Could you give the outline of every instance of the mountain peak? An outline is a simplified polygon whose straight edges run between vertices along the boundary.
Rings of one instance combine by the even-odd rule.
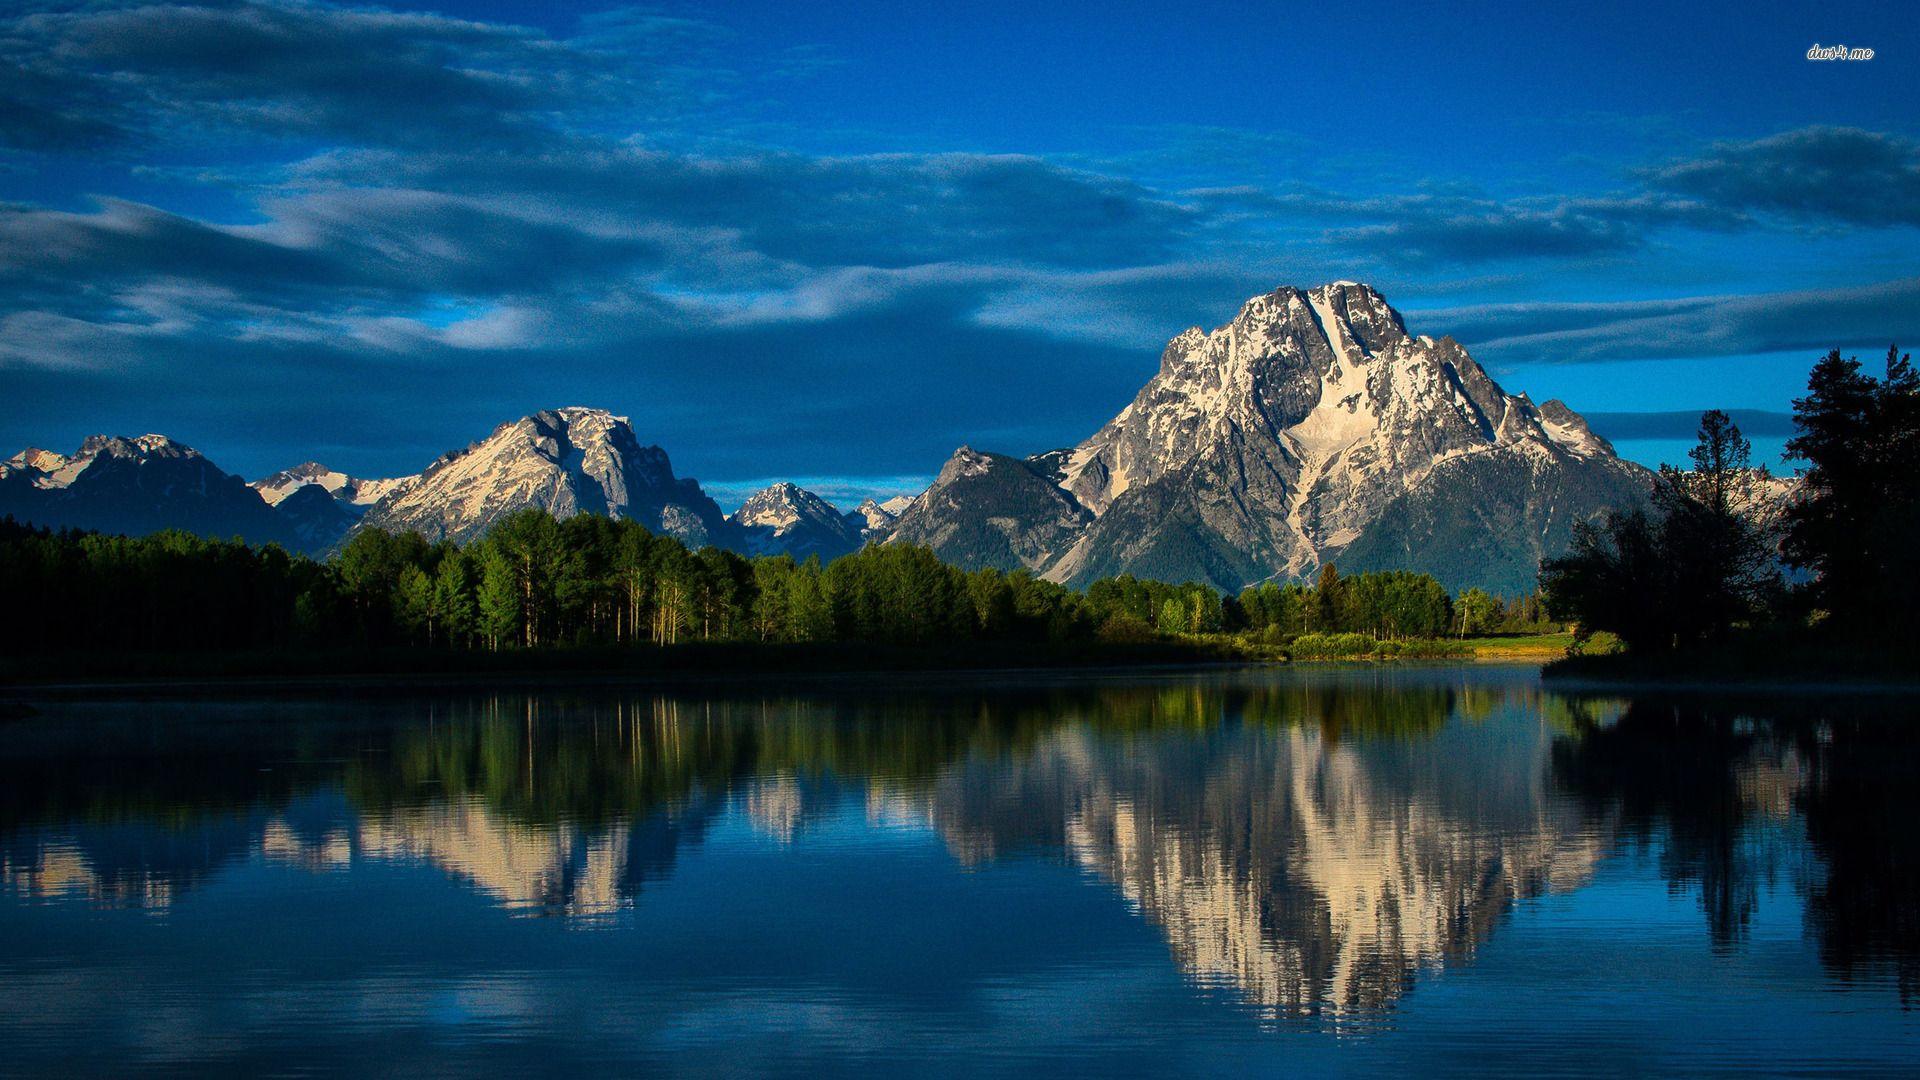
[[[586,406],[565,406],[536,412],[526,419],[534,419],[552,423],[574,424],[584,422],[592,422],[606,425],[610,428],[616,426],[630,428],[630,421],[628,417],[613,414],[610,410]]]
[[[166,436],[152,433],[135,437],[96,435],[87,437],[73,455],[65,456],[33,449],[13,459],[33,470],[29,484],[12,483],[0,497],[0,513],[40,524],[139,535],[165,528],[178,528],[210,536],[242,536],[257,542],[287,540],[282,521],[242,479],[222,471],[198,451]]]
[[[717,541],[726,526],[723,514],[692,480],[676,479],[664,449],[640,443],[627,419],[602,409],[571,406],[537,412],[497,427],[488,437],[440,458],[417,477],[392,486],[367,513],[362,525],[398,530],[414,529],[434,539],[467,540],[482,533],[495,521],[517,510],[536,506],[562,517],[584,512],[626,517],[699,546]]]
[[[149,433],[134,437],[95,434],[84,439],[77,453],[67,460],[89,459],[102,455],[135,458],[156,455],[175,457],[200,457],[196,450],[163,434]]]
[[[805,517],[814,516],[840,518],[839,512],[821,497],[793,483],[783,481],[774,483],[750,496],[732,517],[738,524],[771,527],[777,529],[786,528]]]
[[[1024,460],[961,446],[945,464],[933,484],[902,509],[885,542],[922,544],[935,550],[941,557],[970,566],[990,566],[1008,570],[1039,570],[1060,556],[1092,518],[1073,496],[1056,484],[1053,476]]]
[[[758,554],[788,553],[799,559],[817,555],[827,561],[858,548],[862,541],[859,528],[823,498],[791,482],[777,482],[752,495],[728,520],[743,532],[749,551]]]
[[[1229,322],[1212,331],[1186,330],[1167,344],[1157,372],[1114,419],[1069,452],[1038,455],[1032,461],[1097,518],[1087,537],[1046,571],[1057,580],[1080,581],[1099,574],[1133,571],[1175,580],[1200,572],[1228,585],[1274,574],[1305,575],[1336,555],[1344,559],[1404,495],[1430,490],[1437,477],[1476,471],[1465,464],[1486,454],[1484,474],[1504,462],[1529,475],[1559,474],[1577,460],[1597,463],[1596,475],[1563,481],[1618,495],[1644,482],[1643,470],[1619,462],[1611,447],[1561,402],[1545,408],[1504,390],[1452,338],[1413,337],[1379,290],[1360,282],[1338,281],[1303,289],[1289,284],[1247,300]],[[1537,559],[1544,537],[1536,535],[1515,549]],[[1511,475],[1501,481],[1531,491],[1534,482]],[[1545,528],[1565,530],[1568,522],[1547,513]],[[1542,504],[1525,497],[1516,512],[1535,513]],[[958,454],[942,475],[968,467]]]
[[[994,468],[996,460],[1013,461],[999,455],[980,452],[964,444],[955,450],[936,477],[935,486],[950,484],[963,477],[983,475]]]

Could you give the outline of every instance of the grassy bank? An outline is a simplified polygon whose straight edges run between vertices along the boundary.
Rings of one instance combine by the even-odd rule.
[[[1571,632],[1556,633],[1495,635],[1462,639],[1463,644],[1471,648],[1475,658],[1487,660],[1532,660],[1546,662],[1566,657],[1575,640]],[[1618,641],[1610,635],[1598,635],[1584,646],[1587,652],[1603,654],[1618,651]]]
[[[1245,633],[1234,635],[1189,636],[1186,640],[1214,642],[1217,649],[1235,652],[1248,660],[1291,661],[1430,659],[1545,662],[1565,656],[1574,639],[1570,633],[1488,635],[1463,638],[1378,639],[1366,634],[1348,633],[1288,635],[1279,638]],[[1612,638],[1588,647],[1613,648]]]

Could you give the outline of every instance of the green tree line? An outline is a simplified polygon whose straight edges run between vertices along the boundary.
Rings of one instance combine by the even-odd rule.
[[[579,646],[670,646],[686,642],[864,642],[913,647],[970,642],[1142,641],[1162,636],[1253,632],[1278,643],[1304,633],[1360,633],[1380,641],[1518,628],[1541,613],[1537,597],[1504,602],[1475,589],[1454,598],[1431,576],[1395,571],[1344,576],[1328,565],[1314,586],[1264,584],[1232,598],[1205,584],[1173,585],[1126,576],[1094,582],[1083,594],[1021,572],[958,570],[922,547],[878,544],[826,564],[783,556],[749,558],[717,548],[694,549],[631,521],[584,514],[558,520],[538,509],[509,515],[472,544],[431,543],[416,533],[358,530],[337,555],[325,561],[172,531],[139,538],[48,531],[0,521],[0,588],[17,614],[0,622],[0,641],[17,654],[101,650],[160,652],[405,647],[454,650],[551,649]]]

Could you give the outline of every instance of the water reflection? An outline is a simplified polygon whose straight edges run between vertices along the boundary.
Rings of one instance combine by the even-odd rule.
[[[1035,858],[1069,864],[1157,929],[1186,978],[1273,1017],[1367,1018],[1390,1009],[1420,980],[1473,957],[1518,901],[1582,889],[1614,852],[1653,851],[1671,888],[1699,896],[1706,933],[1719,949],[1739,950],[1763,890],[1784,879],[1803,897],[1807,929],[1834,980],[1894,977],[1908,997],[1920,983],[1920,849],[1907,828],[1907,779],[1920,754],[1912,729],[1886,722],[1897,707],[1807,704],[1788,712],[1544,694],[1529,676],[1408,669],[1059,684],[1011,691],[958,684],[925,691],[763,696],[554,695],[289,703],[67,705],[13,729],[0,765],[0,887],[31,900],[134,908],[160,914],[231,867],[254,864],[348,874],[361,865],[428,866],[484,895],[506,913],[606,925],[644,917],[643,896],[731,819],[762,843],[800,852],[817,824],[855,809],[868,830],[922,833],[964,868]]]
[[[1730,951],[1742,944],[1764,888],[1786,875],[1805,899],[1807,927],[1829,972],[1840,980],[1891,975],[1909,1004],[1920,989],[1920,841],[1910,826],[1920,745],[1914,706],[1908,701],[1840,699],[1708,704],[1695,700],[1643,700],[1626,705],[1613,723],[1583,723],[1554,749],[1554,779],[1591,805],[1619,813],[1624,834],[1657,848],[1667,881],[1698,894],[1708,933],[1717,948]]]
[[[1202,983],[1231,987],[1249,1004],[1287,1014],[1364,1014],[1392,1004],[1419,972],[1471,954],[1496,917],[1517,899],[1583,884],[1606,847],[1606,832],[1542,790],[1543,743],[1522,741],[1469,755],[1457,739],[1334,739],[1318,725],[1238,723],[1170,737],[1149,733],[1126,739],[1103,738],[1085,726],[1060,729],[1015,762],[970,762],[942,780],[933,796],[934,817],[961,859],[971,861],[1027,846],[1056,846],[1109,883],[1165,932],[1180,965]]]

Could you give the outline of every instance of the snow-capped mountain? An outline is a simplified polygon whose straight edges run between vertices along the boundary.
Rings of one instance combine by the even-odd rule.
[[[310,485],[317,485],[346,507],[356,508],[354,516],[392,491],[415,481],[417,476],[376,479],[356,478],[318,463],[309,461],[250,483],[269,505],[279,506],[286,498],[301,488]]]
[[[87,438],[73,455],[62,455],[31,447],[0,465],[0,513],[36,525],[138,535],[172,527],[220,539],[238,536],[252,542],[292,542],[286,523],[239,477],[224,472],[197,451],[164,435],[148,434],[133,438],[97,435]]]
[[[815,555],[825,562],[858,549],[862,543],[861,533],[848,518],[820,496],[788,482],[779,482],[754,494],[728,519],[737,528],[747,554],[789,554],[800,561]]]
[[[10,470],[29,469],[44,475],[52,474],[62,468],[69,460],[67,456],[35,447],[29,447],[7,460],[0,470]]]
[[[541,412],[498,427],[485,439],[442,457],[411,482],[397,485],[367,510],[359,525],[395,531],[416,530],[431,539],[470,540],[482,535],[493,522],[518,510],[537,507],[562,517],[585,512],[635,520],[655,531],[672,535],[695,547],[711,544],[731,546],[731,524],[693,478],[675,478],[665,450],[640,444],[627,419],[599,409],[572,407]]]
[[[1624,461],[1566,405],[1507,394],[1452,338],[1411,337],[1398,315],[1371,286],[1339,282],[1310,290],[1285,287],[1248,301],[1233,321],[1209,333],[1192,327],[1168,344],[1157,373],[1113,420],[1071,450],[1036,455],[1025,471],[1054,485],[1089,519],[1066,550],[1037,543],[1020,563],[1055,580],[1076,584],[1122,572],[1173,581],[1206,580],[1229,590],[1270,577],[1306,577],[1328,560],[1352,570],[1391,567],[1431,571],[1451,586],[1480,585],[1511,593],[1531,587],[1539,558],[1564,548],[1574,522],[1645,497],[1648,471]],[[1056,508],[1010,523],[1000,508],[922,497],[921,522],[894,530],[895,538],[1020,531],[1032,524],[1055,536],[1066,519]]]

